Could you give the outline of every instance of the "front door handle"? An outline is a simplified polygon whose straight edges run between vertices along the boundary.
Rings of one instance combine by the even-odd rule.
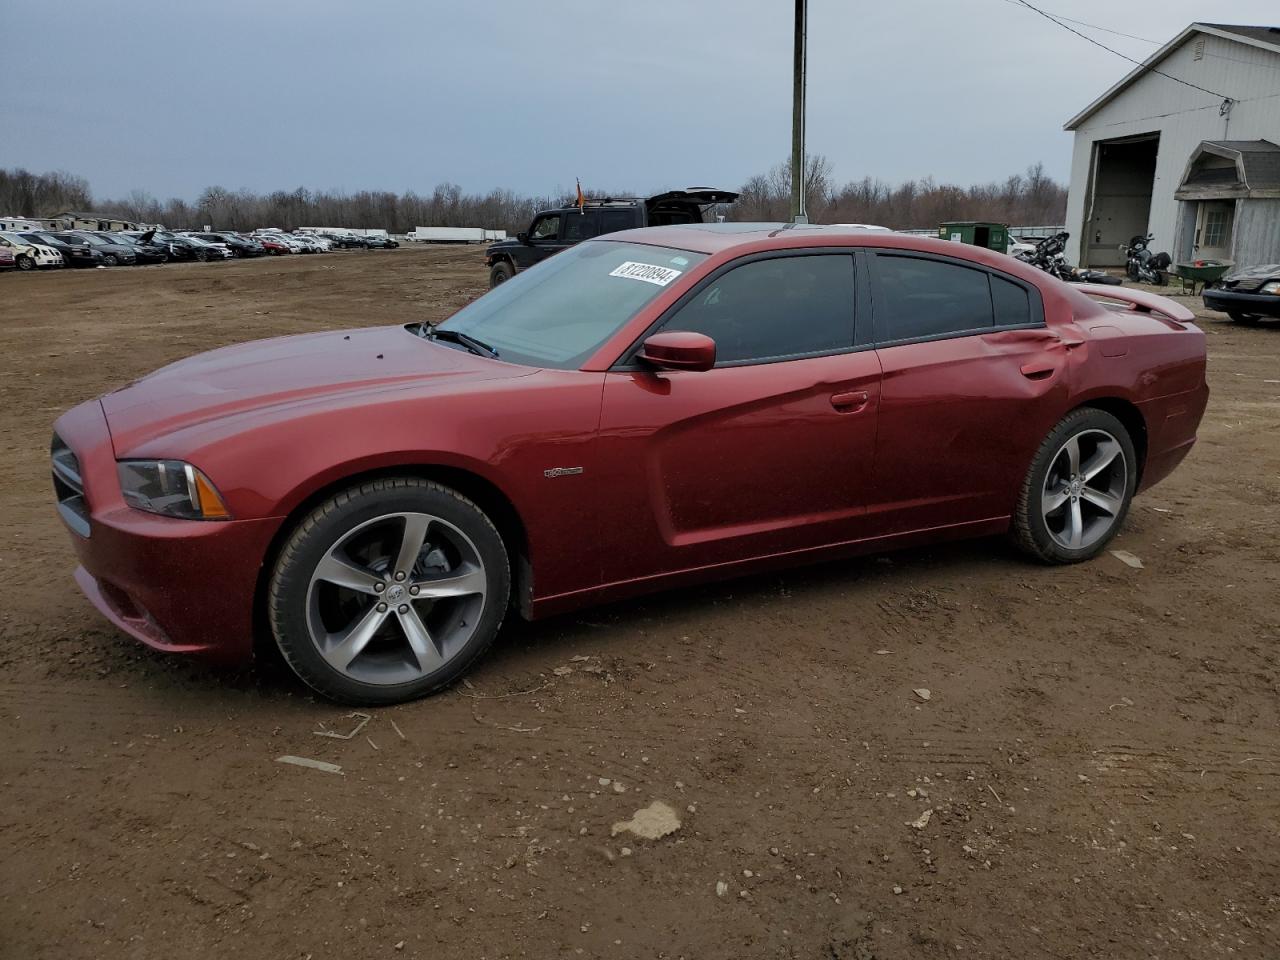
[[[852,391],[831,395],[830,400],[832,407],[843,413],[857,413],[864,409],[869,401],[869,395],[867,391]]]

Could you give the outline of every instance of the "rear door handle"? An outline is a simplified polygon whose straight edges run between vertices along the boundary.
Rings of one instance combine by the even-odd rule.
[[[1050,378],[1057,369],[1053,364],[1041,362],[1033,362],[1031,363],[1023,364],[1020,369],[1022,374],[1029,379],[1034,380],[1042,380]]]
[[[831,395],[830,400],[832,407],[843,413],[854,413],[859,412],[866,407],[869,401],[869,395],[867,391],[853,391]]]

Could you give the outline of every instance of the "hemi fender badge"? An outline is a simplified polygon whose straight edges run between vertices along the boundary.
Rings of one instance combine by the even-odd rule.
[[[544,470],[544,476],[547,478],[555,478],[570,475],[578,475],[584,473],[584,468],[580,466],[572,467],[557,467]]]

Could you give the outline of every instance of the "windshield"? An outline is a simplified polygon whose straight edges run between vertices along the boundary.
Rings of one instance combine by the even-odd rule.
[[[108,245],[107,241],[97,235],[89,233],[79,233],[71,235],[78,239],[95,246]]]
[[[24,240],[31,243],[41,244],[54,247],[61,247],[70,246],[63,241],[49,235],[40,233],[24,233],[19,236]]]
[[[675,279],[707,258],[705,254],[633,243],[593,241],[578,245],[499,285],[440,324],[440,329],[466,334],[494,348],[503,361],[573,370]]]

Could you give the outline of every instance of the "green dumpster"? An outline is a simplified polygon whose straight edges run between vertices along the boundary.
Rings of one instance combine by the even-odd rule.
[[[1008,225],[1001,223],[970,221],[956,221],[940,223],[938,234],[940,239],[960,242],[995,250],[1003,253],[1008,249]]]

